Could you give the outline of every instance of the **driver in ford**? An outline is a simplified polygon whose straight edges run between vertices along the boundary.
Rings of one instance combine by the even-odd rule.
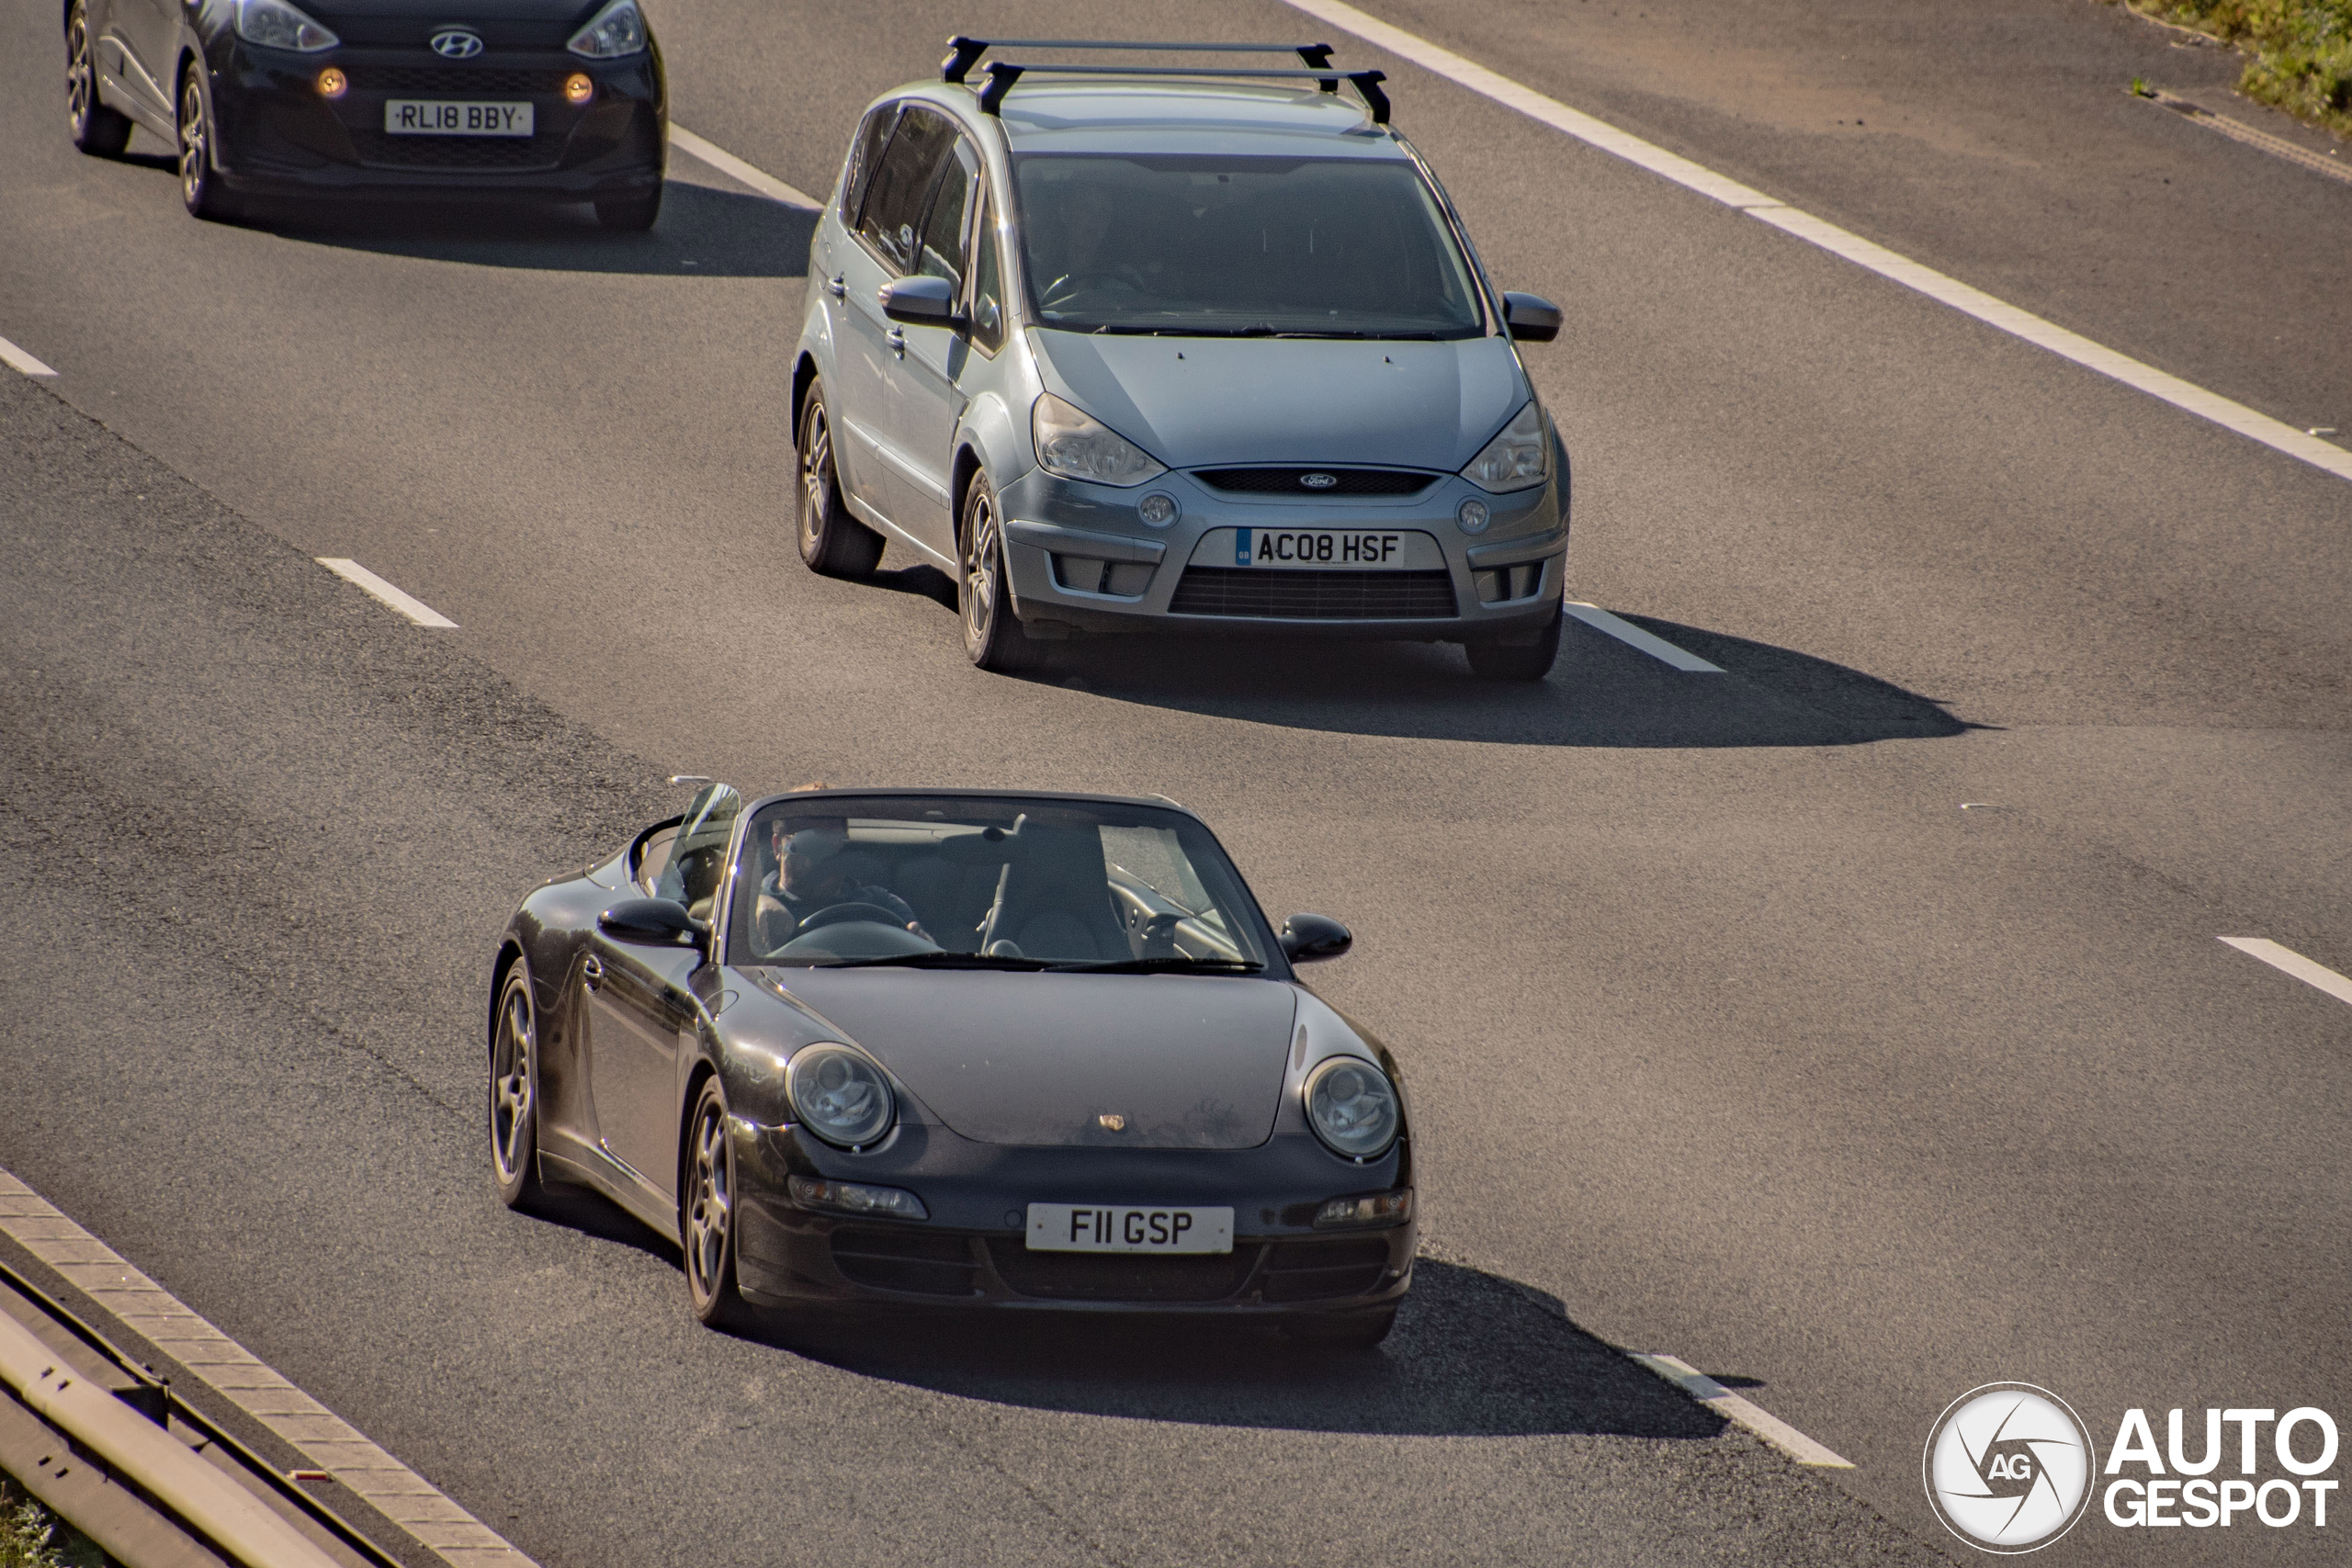
[[[839,906],[864,905],[888,916],[889,921],[930,941],[912,908],[888,888],[856,881],[842,856],[850,843],[845,826],[805,826],[788,832],[788,822],[779,819],[770,824],[771,850],[775,868],[760,884],[762,924],[772,950],[803,930],[809,917]],[[863,918],[878,919],[880,915],[869,912]]]

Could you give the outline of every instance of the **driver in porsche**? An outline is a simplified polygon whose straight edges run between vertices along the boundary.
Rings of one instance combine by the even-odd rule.
[[[913,908],[887,887],[856,882],[841,856],[850,846],[845,826],[805,826],[788,832],[789,823],[780,819],[769,826],[774,869],[761,882],[761,919],[772,950],[797,934],[808,917],[831,907],[863,903],[888,912],[895,923],[929,941]]]

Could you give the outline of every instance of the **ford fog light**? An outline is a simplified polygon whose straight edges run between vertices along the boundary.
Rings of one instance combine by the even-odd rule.
[[[903,1190],[870,1184],[838,1181],[795,1175],[787,1179],[791,1199],[804,1206],[911,1220],[927,1220],[927,1208],[916,1194]]]
[[[1464,500],[1457,511],[1458,526],[1464,534],[1475,535],[1483,531],[1491,522],[1491,512],[1485,502],[1475,498]]]
[[[1146,525],[1157,528],[1168,527],[1179,515],[1179,506],[1173,497],[1159,492],[1154,492],[1144,497],[1138,504],[1138,515]]]
[[[1312,1223],[1317,1228],[1397,1224],[1411,1217],[1413,1192],[1408,1189],[1375,1194],[1332,1199],[1322,1204]]]

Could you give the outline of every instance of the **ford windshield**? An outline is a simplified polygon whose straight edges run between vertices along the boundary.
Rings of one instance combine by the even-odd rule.
[[[1413,164],[1397,160],[1036,153],[1016,159],[1024,268],[1033,312],[1043,324],[1057,330],[1180,335],[1438,339],[1479,336],[1486,320],[1465,261],[1430,190]]]

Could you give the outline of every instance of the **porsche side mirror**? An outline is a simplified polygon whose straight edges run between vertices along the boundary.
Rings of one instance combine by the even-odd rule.
[[[597,921],[600,930],[618,941],[639,945],[678,946],[690,944],[699,946],[709,935],[709,927],[693,918],[684,905],[669,899],[643,898],[622,901],[601,913]]]
[[[1298,913],[1287,918],[1278,937],[1285,956],[1295,964],[1339,958],[1351,948],[1352,935],[1347,927],[1333,919],[1311,913]]]
[[[956,286],[946,278],[925,276],[901,276],[883,286],[877,296],[885,317],[897,323],[958,328],[967,323],[956,307]]]
[[[1525,293],[1508,292],[1503,296],[1505,321],[1510,336],[1516,341],[1548,343],[1556,339],[1563,323],[1563,313],[1558,307],[1536,296]]]

